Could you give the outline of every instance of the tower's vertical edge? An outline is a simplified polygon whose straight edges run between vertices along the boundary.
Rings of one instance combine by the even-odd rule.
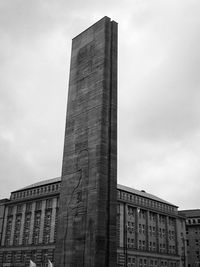
[[[117,24],[110,21],[109,17],[105,17],[73,39],[72,47],[68,101],[65,136],[60,197],[56,246],[55,257],[55,267],[116,267],[116,230],[117,164]]]

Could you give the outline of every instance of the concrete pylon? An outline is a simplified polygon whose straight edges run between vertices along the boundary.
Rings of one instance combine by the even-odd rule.
[[[72,42],[72,48],[68,100],[66,124],[64,147],[58,222],[55,256],[55,267],[116,267],[117,246],[116,243],[116,217],[117,195],[117,22],[111,21],[109,17],[105,17],[74,38]]]

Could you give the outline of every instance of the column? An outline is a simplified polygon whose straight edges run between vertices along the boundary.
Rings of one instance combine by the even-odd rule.
[[[42,243],[43,241],[43,233],[44,227],[45,213],[46,204],[46,200],[44,200],[42,201],[41,214],[40,229],[39,239],[39,243]]]
[[[6,230],[7,222],[8,210],[8,206],[6,206],[5,211],[5,218],[3,226],[2,240],[1,245],[4,246],[5,244],[5,240]]]
[[[34,227],[35,214],[35,210],[36,202],[35,202],[33,203],[32,204],[32,211],[31,218],[30,227],[29,240],[29,244],[32,244],[33,233]]]
[[[16,214],[17,208],[16,204],[13,208],[13,216],[12,225],[11,234],[10,241],[10,245],[13,245],[14,233],[15,228]]]
[[[50,243],[53,243],[54,242],[55,226],[56,214],[57,202],[57,198],[54,198],[53,200],[52,207],[51,222],[50,238]]]
[[[19,241],[19,245],[22,245],[23,237],[24,228],[25,220],[26,205],[25,203],[22,208],[22,212],[21,223],[20,232]]]

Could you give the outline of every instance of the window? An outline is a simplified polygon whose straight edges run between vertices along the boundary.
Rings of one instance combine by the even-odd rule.
[[[39,233],[35,233],[33,238],[33,242],[34,244],[38,244],[39,242]]]
[[[135,267],[135,262],[136,264],[135,260],[136,259],[130,256],[128,258],[128,267]]]
[[[139,240],[139,249],[143,248],[142,247],[142,242],[143,241]]]
[[[17,236],[14,236],[14,245],[17,245],[15,246],[19,245],[19,235],[15,235]]]
[[[166,245],[164,243],[163,246],[163,252],[165,252]]]
[[[146,244],[144,240],[142,242],[142,250],[146,250],[145,249]]]
[[[30,216],[26,216],[25,221],[25,228],[29,228],[30,226]]]
[[[23,251],[21,253],[21,261],[24,263],[26,260],[26,253],[27,252]]]
[[[133,207],[129,206],[128,207],[128,214],[130,217],[134,216],[134,215],[135,211],[134,213],[135,209]]]
[[[46,208],[49,209],[47,208],[52,208],[52,199],[47,199],[46,202]]]
[[[10,245],[10,237],[6,237],[5,241],[5,245],[8,246]]]
[[[50,235],[49,234],[45,234],[47,235],[44,235],[44,243],[49,243],[50,239]]]
[[[40,225],[41,218],[41,214],[40,213],[36,213],[35,216],[35,227],[39,227]]]
[[[42,262],[46,263],[48,260],[48,255],[47,250],[43,250],[42,253]]]
[[[29,240],[29,232],[26,232],[24,236],[24,244],[27,245]]]
[[[34,262],[36,262],[36,255],[37,255],[35,250],[32,250],[31,253],[31,260]]]
[[[42,206],[42,202],[41,201],[37,201],[36,204],[36,210],[40,210]]]
[[[7,226],[7,231],[11,231],[12,225],[12,217],[10,217],[9,219],[8,217]]]
[[[26,206],[26,211],[29,212],[31,211],[32,207],[32,203],[27,203]]]
[[[157,229],[153,226],[152,231],[152,233],[155,237],[156,230]]]
[[[145,234],[145,225],[143,223],[142,228],[142,233]]]
[[[59,208],[59,198],[57,198],[57,208]]]
[[[21,213],[22,211],[22,205],[17,205],[17,213]]]
[[[151,237],[152,234],[152,226],[149,226],[149,233]]]
[[[13,212],[13,206],[9,206],[8,209],[8,215],[11,215]]]
[[[19,231],[21,226],[21,217],[17,217],[16,220],[16,225],[15,228],[16,226],[16,231]]]

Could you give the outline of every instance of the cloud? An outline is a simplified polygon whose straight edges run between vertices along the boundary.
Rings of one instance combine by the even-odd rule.
[[[119,182],[157,195],[183,208],[198,208],[198,188],[200,145],[199,113],[200,57],[199,51],[200,39],[199,31],[200,25],[199,11],[200,5],[199,0],[169,0],[165,1],[156,0],[148,1],[144,0],[106,1],[63,1],[44,0],[32,1],[19,0],[13,1],[8,0],[0,2],[0,58],[1,62],[0,71],[0,133],[0,175],[1,183],[5,185],[0,191],[1,196],[8,196],[11,191],[43,179],[60,175],[61,168],[70,59],[71,39],[106,14],[119,23],[119,118],[118,122],[119,138]]]

